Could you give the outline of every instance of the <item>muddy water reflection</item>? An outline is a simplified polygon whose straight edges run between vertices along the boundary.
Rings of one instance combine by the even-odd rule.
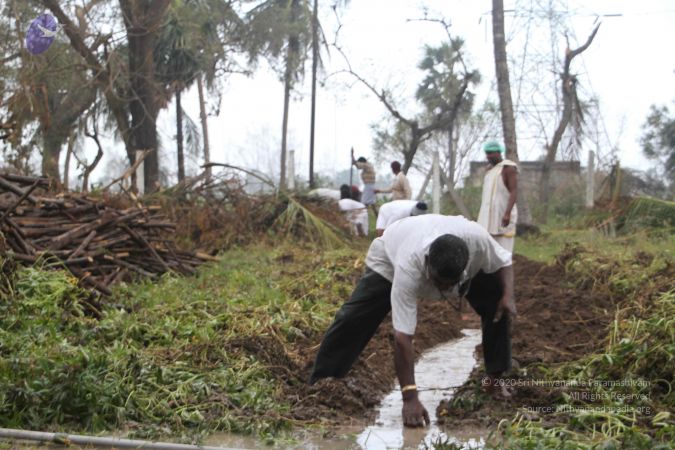
[[[415,377],[420,399],[429,412],[431,419],[431,425],[423,429],[411,429],[403,427],[401,414],[402,404],[400,388],[398,387],[383,399],[375,424],[366,428],[356,439],[362,449],[371,450],[409,448],[418,448],[423,441],[431,448],[431,443],[437,440],[439,435],[445,440],[446,436],[442,435],[437,425],[435,410],[441,400],[451,398],[456,388],[462,385],[468,378],[476,363],[474,353],[476,345],[481,341],[481,330],[463,330],[464,337],[448,343],[440,345],[424,353],[415,366]],[[484,441],[478,436],[452,436],[451,440],[462,444],[467,448],[481,448]]]

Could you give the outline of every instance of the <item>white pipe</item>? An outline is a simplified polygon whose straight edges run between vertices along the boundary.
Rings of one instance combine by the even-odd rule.
[[[80,435],[73,435],[62,433],[53,433],[13,429],[0,428],[0,438],[9,439],[34,441],[54,443],[64,445],[103,446],[121,448],[148,449],[179,450],[237,450],[229,448],[202,446],[183,444],[152,442],[140,440],[123,439],[107,437],[100,437]]]

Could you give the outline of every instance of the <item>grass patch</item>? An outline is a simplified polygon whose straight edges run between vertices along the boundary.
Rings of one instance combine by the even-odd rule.
[[[270,355],[292,359],[292,344],[324,330],[351,289],[353,272],[362,270],[362,251],[345,248],[327,251],[283,245],[274,249],[260,246],[226,252],[220,262],[202,268],[196,277],[186,278],[167,276],[156,282],[120,286],[98,320],[88,316],[81,311],[78,300],[88,295],[77,287],[76,281],[61,271],[44,271],[39,268],[22,268],[14,276],[11,295],[0,303],[0,415],[3,427],[91,433],[128,429],[133,437],[154,438],[164,434],[182,437],[185,441],[197,441],[201,435],[216,431],[230,431],[267,436],[275,435],[293,425],[287,401],[283,395],[284,384],[294,380],[280,377]]]
[[[622,235],[612,238],[595,229],[585,229],[545,227],[540,235],[529,235],[516,238],[515,247],[515,252],[530,259],[546,263],[552,263],[568,244],[574,243],[585,248],[591,253],[606,257],[625,259],[637,251],[653,254],[661,254],[672,259],[675,255],[675,234],[670,233],[665,234],[643,231],[636,231],[627,235]]]
[[[502,449],[609,449],[638,449],[671,448],[675,442],[675,417],[671,414],[675,409],[675,320],[675,292],[672,288],[672,240],[659,243],[653,240],[642,240],[647,235],[641,232],[635,235],[616,239],[594,240],[580,234],[574,244],[568,243],[556,258],[575,279],[579,286],[594,292],[600,290],[617,301],[616,316],[608,330],[605,352],[580,356],[577,360],[550,367],[533,367],[541,379],[553,382],[565,380],[562,398],[553,402],[545,413],[519,411],[513,419],[502,421],[499,427],[499,441],[490,447]]]

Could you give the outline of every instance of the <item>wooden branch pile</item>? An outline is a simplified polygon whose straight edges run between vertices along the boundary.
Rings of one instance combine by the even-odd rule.
[[[160,207],[138,205],[125,209],[115,208],[104,199],[75,194],[58,195],[53,197],[34,195],[37,190],[43,191],[49,187],[49,179],[0,174],[0,231],[4,237],[4,244],[0,241],[0,255],[28,264],[44,261],[51,266],[65,267],[85,285],[105,295],[111,295],[110,286],[116,282],[139,277],[155,278],[168,271],[184,275],[194,274],[198,265],[217,258],[202,253],[181,251],[176,248],[172,239],[176,227],[159,212]]]

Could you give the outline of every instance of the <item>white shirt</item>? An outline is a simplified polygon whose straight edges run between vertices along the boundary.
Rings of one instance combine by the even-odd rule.
[[[340,210],[345,214],[346,219],[350,222],[352,233],[356,235],[358,234],[357,227],[360,223],[363,232],[367,237],[369,225],[368,214],[366,207],[363,203],[351,199],[345,198],[338,201]]]
[[[379,208],[376,224],[376,229],[381,229],[383,230],[396,221],[403,218],[411,215],[411,212],[418,202],[414,200],[395,200],[384,204]]]
[[[333,200],[340,200],[340,191],[335,189],[323,188],[317,188],[310,191],[307,195],[313,197],[318,197]]]
[[[409,181],[404,173],[401,170],[395,177],[392,186],[379,192],[384,193],[392,193],[392,200],[409,200],[412,196],[412,192]]]
[[[511,253],[503,249],[489,234],[483,227],[460,216],[448,216],[427,214],[401,219],[387,228],[382,237],[375,239],[371,245],[366,258],[366,265],[392,283],[391,300],[393,325],[395,330],[411,335],[415,332],[417,317],[417,302],[419,298],[438,299],[445,297],[427,277],[424,257],[428,254],[430,245],[436,238],[444,234],[453,234],[465,242],[469,251],[469,260],[459,284],[469,280],[481,270],[487,273],[493,273],[503,267],[512,265]]]
[[[517,205],[514,205],[511,211],[511,219],[508,227],[502,227],[502,218],[507,208],[510,196],[508,189],[504,183],[502,173],[504,167],[509,166],[515,167],[518,170],[516,163],[505,159],[493,167],[488,170],[484,178],[481,205],[477,221],[481,225],[488,230],[491,235],[502,235],[506,237],[515,237],[516,227],[518,216]]]

